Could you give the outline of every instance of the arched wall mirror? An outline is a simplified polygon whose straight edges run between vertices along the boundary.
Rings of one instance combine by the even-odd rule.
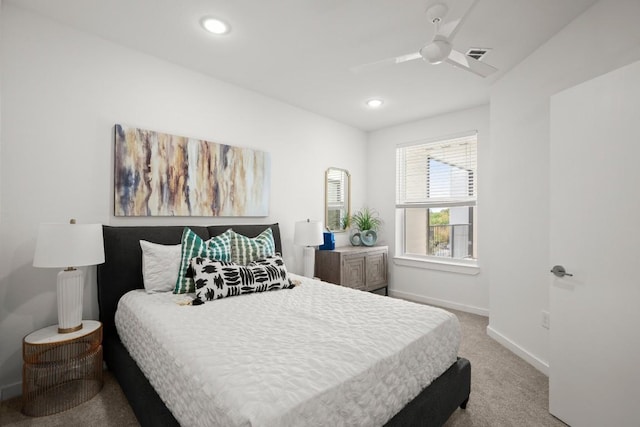
[[[350,175],[348,171],[344,169],[331,167],[325,173],[325,227],[333,232],[339,232],[346,231],[346,225],[347,219],[350,215]]]

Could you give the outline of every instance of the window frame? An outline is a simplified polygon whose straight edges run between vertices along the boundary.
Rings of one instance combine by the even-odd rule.
[[[396,160],[396,222],[395,226],[396,236],[396,254],[394,258],[394,264],[404,266],[429,269],[474,275],[479,273],[479,262],[477,230],[478,172],[477,168],[478,150],[478,130],[474,130],[450,135],[396,144],[396,159],[398,155],[398,150],[405,147],[442,143],[461,138],[475,136],[476,152],[476,168],[474,172],[475,192],[473,199],[456,202],[443,201],[443,203],[432,202],[420,203],[399,203],[399,185],[398,181],[400,176],[399,166]],[[430,209],[452,207],[467,206],[476,208],[474,229],[472,244],[476,251],[476,259],[463,259],[410,253],[406,253],[406,241],[405,218],[407,209],[417,208]]]

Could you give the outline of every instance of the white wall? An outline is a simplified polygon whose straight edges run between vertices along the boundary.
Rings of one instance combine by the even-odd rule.
[[[397,265],[390,261],[389,266],[390,291],[391,295],[487,315],[489,306],[489,281],[486,267],[487,257],[484,249],[488,243],[489,238],[485,230],[487,217],[484,212],[484,204],[491,199],[493,192],[485,178],[487,174],[486,166],[489,161],[487,155],[490,145],[489,122],[489,106],[485,105],[388,128],[370,133],[368,147],[368,176],[367,199],[369,206],[379,211],[385,224],[379,238],[390,245],[390,259],[396,254],[395,241],[395,195],[396,175],[395,150],[397,144],[419,140],[451,136],[465,131],[478,130],[478,263],[480,267],[480,274],[470,275]]]
[[[491,277],[489,333],[545,373],[548,368],[548,330],[541,327],[541,311],[549,307],[550,266],[563,260],[549,260],[549,148],[550,96],[562,90],[629,63],[640,58],[640,0],[602,0],[576,19],[496,83],[491,91],[491,130],[492,138],[487,171],[491,194],[483,214],[488,216],[485,253]]]
[[[1,163],[2,155],[2,148],[0,143],[0,221],[2,217],[2,200],[1,196],[2,192],[2,173],[1,175],[2,167],[2,161]],[[2,73],[4,58],[2,44],[0,39],[0,77]],[[0,136],[1,134],[2,124],[1,120],[2,112],[2,88],[0,83]],[[2,0],[0,0],[0,37],[2,33],[2,11],[3,9]]]
[[[324,220],[324,170],[331,165],[351,171],[354,207],[362,205],[365,195],[365,134],[358,130],[245,90],[65,27],[19,8],[5,4],[2,8],[2,102],[0,184],[0,389],[5,388],[4,398],[14,393],[21,378],[21,340],[24,335],[43,326],[57,323],[55,301],[55,271],[31,267],[38,223],[44,222],[64,222],[73,216],[83,223],[94,222],[116,225],[214,224],[235,222],[254,223],[280,222],[286,261],[292,271],[301,272],[301,250],[292,245],[294,221],[309,218]],[[113,126],[115,122],[271,152],[272,171],[270,215],[266,218],[114,218],[113,212]],[[85,288],[84,318],[98,318],[95,282],[95,268],[91,268]]]

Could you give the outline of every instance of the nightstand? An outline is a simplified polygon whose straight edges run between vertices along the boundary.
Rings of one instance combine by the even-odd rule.
[[[367,291],[373,291],[385,288],[385,296],[388,292],[387,285],[387,266],[388,246],[348,246],[346,247],[338,247],[333,250],[317,250],[315,254],[315,275],[324,281],[351,288]]]
[[[89,400],[101,390],[103,384],[102,339],[102,324],[98,321],[84,319],[82,329],[71,333],[59,334],[57,325],[50,326],[31,333],[23,339],[23,414],[31,416],[44,416],[64,411]]]

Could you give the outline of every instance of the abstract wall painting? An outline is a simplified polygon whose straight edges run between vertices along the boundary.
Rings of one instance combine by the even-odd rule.
[[[115,124],[115,216],[197,216],[254,217],[267,216],[269,211],[270,181],[270,153],[254,150]]]

